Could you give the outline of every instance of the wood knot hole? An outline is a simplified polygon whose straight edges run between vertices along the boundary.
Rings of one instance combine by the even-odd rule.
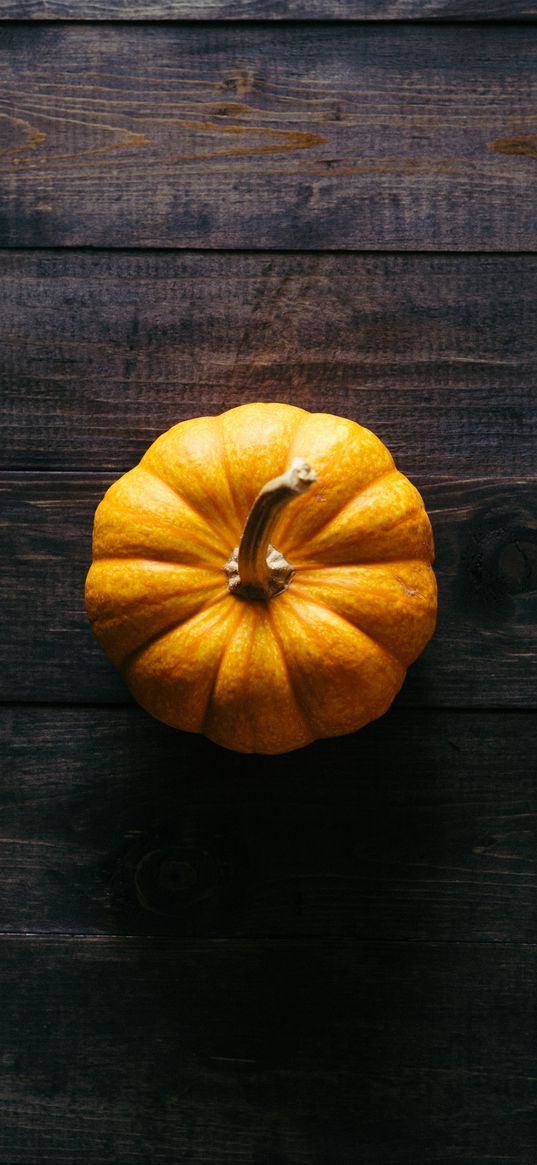
[[[179,846],[178,848],[152,850],[144,854],[138,862],[134,874],[135,887],[139,902],[146,909],[157,914],[172,915],[183,908],[213,895],[222,880],[222,871],[217,857],[207,849],[201,847],[186,850]]]
[[[517,594],[537,590],[537,544],[520,539],[507,544],[501,549],[498,559],[498,576],[508,593]]]

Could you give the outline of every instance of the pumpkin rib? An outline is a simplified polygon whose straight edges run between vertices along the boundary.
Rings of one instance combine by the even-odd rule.
[[[152,607],[157,608],[164,602],[161,595],[153,599],[150,594],[139,595],[134,599],[118,604],[117,610],[124,616],[134,616],[138,610]],[[191,591],[192,597],[197,596],[204,606],[211,606],[221,598],[221,592],[216,593],[217,587],[213,586],[201,586]],[[110,618],[106,613],[98,612],[90,621],[93,627],[106,622]],[[183,620],[179,620],[177,624],[179,627],[183,623],[193,616],[189,615]],[[170,601],[178,592],[173,592],[166,601]]]
[[[160,630],[152,635],[135,649],[127,654],[125,658],[119,666],[124,670],[129,670],[136,661],[137,657],[160,640],[175,631],[184,626],[199,615],[199,611],[182,620],[175,619]],[[222,599],[222,595],[213,601],[208,603],[206,607],[215,607]],[[223,596],[225,599],[229,596]]]
[[[270,477],[278,476],[288,470],[291,462],[290,451],[298,428],[302,421],[305,411],[296,406],[288,405],[276,406],[286,416],[279,418],[279,423],[273,428],[269,425],[270,431],[268,435],[261,416],[255,405],[245,404],[232,409],[218,417],[222,439],[222,461],[240,528],[242,532],[256,494]],[[232,413],[247,414],[250,427],[249,436],[255,436],[259,447],[270,454],[270,461],[274,463],[273,472],[267,472],[267,476],[261,480],[255,488],[255,492],[246,502],[242,488],[246,476],[249,488],[256,477],[257,461],[252,461],[251,466],[240,458],[235,466],[228,447],[225,423]],[[235,491],[235,483],[240,490],[238,497]],[[270,423],[270,407],[267,406],[268,419]]]
[[[267,611],[268,619],[273,636],[279,650],[291,693],[297,710],[304,726],[311,737],[310,744],[315,738],[316,732],[305,710],[298,694],[279,631],[272,616],[270,601],[267,605]]]
[[[215,693],[223,662],[231,639],[242,615],[240,608],[233,619],[230,619],[230,625],[228,628],[228,635],[223,644],[214,672],[213,680],[210,687],[201,723],[200,732],[207,735],[206,727],[214,694]]]
[[[315,567],[311,567],[309,571],[303,566],[294,569],[295,576],[301,571],[307,574],[319,574],[319,583],[321,583],[324,572],[338,572],[342,570],[381,569],[385,566],[398,566],[403,570],[408,566],[421,566],[425,568],[429,566],[430,573],[434,581],[434,574],[428,560],[418,557],[404,558],[398,557],[373,563],[363,561],[345,564],[338,563],[336,568],[323,563]],[[302,578],[297,578],[297,582],[305,598],[309,600],[307,585]],[[341,591],[346,591],[348,584],[332,580],[329,585]],[[404,580],[394,574],[394,578],[405,586]],[[417,591],[422,599],[427,599],[421,591]],[[436,590],[436,583],[433,589]]]
[[[189,570],[196,571],[200,568],[193,563],[185,563],[180,559],[176,557],[176,552],[174,552],[174,558],[165,558],[162,551],[159,558],[150,558],[146,555],[136,555],[131,549],[124,555],[98,555],[98,553],[94,553],[93,558],[93,563],[147,563],[151,566],[177,566],[177,569],[182,571]],[[218,575],[221,568],[210,563],[203,565],[200,569],[207,571],[212,571]]]
[[[365,638],[390,659],[406,672],[407,668],[395,654],[395,653],[386,648],[377,640],[371,635],[356,624],[352,620],[332,609],[329,605],[305,596],[305,601],[312,606],[316,607],[322,611],[328,611],[332,618],[337,619],[346,624]],[[302,622],[304,626],[308,626],[308,621],[296,608],[296,603],[290,603],[297,618]]]
[[[318,663],[322,664],[311,687],[312,693],[308,692],[308,682],[305,683],[305,699],[312,702],[312,708],[304,712],[312,726],[315,739],[327,739],[332,736],[356,732],[366,723],[385,712],[400,690],[404,679],[405,670],[399,662],[395,666],[395,676],[389,677],[385,669],[380,669],[384,694],[381,711],[372,712],[372,693],[367,672],[372,670],[376,656],[380,654],[385,658],[389,654],[375,646],[375,652],[361,662],[357,658],[354,670],[352,654],[341,664],[348,673],[346,683],[356,684],[353,717],[346,720],[346,728],[342,727],[337,714],[338,727],[334,727],[333,714],[328,715],[327,722],[318,698],[325,689],[324,706],[340,698],[341,681],[338,677],[339,664],[335,658],[334,686],[332,683],[330,658],[326,673],[323,665],[324,653],[317,652]],[[301,630],[291,632],[310,639],[310,643],[316,644],[315,635],[311,638],[311,624],[303,608],[305,603],[289,603],[289,613]],[[328,608],[327,613],[333,628],[338,625],[346,626],[345,622]],[[351,643],[366,638],[351,625],[346,627],[351,633]],[[301,656],[296,657],[296,664],[301,671]],[[315,660],[316,652],[314,648],[309,655]],[[362,663],[366,669],[366,676],[362,671]],[[303,676],[308,678],[308,671]]]
[[[304,746],[312,741],[312,731],[305,721],[290,685],[288,673],[268,615],[269,604],[247,601],[239,604],[238,624],[226,633],[226,649],[222,657],[215,691],[208,709],[203,730],[215,743],[246,753],[273,754]]]
[[[393,649],[389,648],[383,643],[351,618],[334,609],[329,603],[325,603],[311,597],[304,587],[304,598],[313,605],[321,609],[328,610],[334,616],[341,619],[348,624],[357,630],[399,664],[406,672],[408,665],[397,654]],[[347,587],[331,582],[331,586],[344,592]]]
[[[395,476],[404,477],[397,468],[391,467],[387,470],[385,470],[376,477],[374,477],[360,487],[347,504],[361,496],[365,492],[385,478],[391,476]],[[342,510],[341,509],[325,517],[316,528],[314,534],[309,536],[316,537],[321,533],[325,526],[335,519]]]
[[[233,488],[233,475],[228,456],[223,426],[223,413],[215,418],[218,422],[216,429],[219,439],[222,463],[230,498],[232,502],[235,517],[239,531],[241,530],[245,520],[245,514],[243,513]],[[230,552],[235,548],[230,547]]]
[[[319,559],[311,559],[291,563],[295,573],[305,569],[335,569],[341,567],[350,567],[358,565],[382,565],[389,562],[395,562],[415,560],[417,555],[413,555],[411,559],[402,559],[400,552],[392,557],[378,558],[372,560],[362,557],[346,561],[337,560],[337,563],[326,562]],[[385,533],[391,533],[399,526],[410,519],[425,512],[422,505],[418,503],[416,506],[400,515],[391,525],[385,528]],[[366,531],[363,531],[363,541],[367,545],[368,536]],[[434,544],[429,561],[434,561]],[[362,547],[359,554],[363,554]]]
[[[155,479],[161,484],[165,486],[169,492],[179,499],[181,503],[195,515],[198,520],[211,529],[204,514],[198,508],[188,497],[173,484],[171,483],[152,467],[147,465],[143,457],[137,468],[141,470]]]
[[[159,484],[164,486],[168,492],[185,506],[203,526],[210,536],[209,543],[215,551],[226,553],[224,541],[220,544],[215,537],[215,527],[211,526],[206,518],[196,506],[178,490],[153,469],[147,468],[142,459],[137,468],[155,479]],[[204,545],[203,539],[200,539],[200,545]]]
[[[321,420],[325,423],[334,420],[339,422],[343,420],[350,424],[351,430],[354,437],[356,429],[361,433],[365,432],[371,437],[381,446],[383,445],[379,438],[370,430],[356,422],[349,422],[349,418],[342,418],[332,414],[321,412],[310,413],[307,409],[301,409],[302,415],[298,421],[297,426],[290,449],[290,456],[306,456],[307,454],[300,445],[300,430],[302,427],[306,428],[310,424],[312,420]],[[391,460],[392,468],[394,464],[393,458],[389,450],[384,445],[384,451]],[[333,458],[333,450],[326,450]]]
[[[215,538],[215,533],[205,520],[199,521],[197,514],[168,486],[157,475],[145,470],[140,474],[136,468],[111,486],[98,506],[95,518],[92,548],[93,558],[98,560],[109,557],[168,561],[180,565],[203,565],[207,568],[217,569],[224,565],[227,544]],[[144,491],[144,478],[150,479],[151,489]],[[122,485],[122,492],[118,498],[114,489]]]
[[[93,556],[93,562],[101,564],[112,563],[116,562],[125,564],[130,563],[146,565],[151,567],[156,566],[167,566],[182,571],[190,570],[193,571],[203,570],[210,572],[219,577],[223,572],[218,568],[211,566],[207,566],[199,567],[190,563],[186,564],[178,562],[174,559],[170,560],[163,558],[149,558],[145,556],[132,554],[124,555],[99,555]]]
[[[389,557],[381,559],[370,560],[366,558],[355,559],[350,561],[339,561],[335,564],[324,562],[318,559],[309,560],[299,563],[293,563],[292,568],[295,575],[303,571],[307,572],[316,570],[320,571],[350,568],[358,566],[376,566],[380,567],[392,563],[396,563],[410,561],[423,561],[415,558],[402,559],[400,553],[393,557]]]
[[[151,458],[153,446],[151,446],[141,460],[139,464],[145,471],[150,473],[158,480],[167,485],[180,500],[184,504],[212,531],[213,527],[206,516],[189,494],[168,479],[152,465]],[[223,503],[213,497],[210,502],[218,517],[219,527],[226,529],[230,519],[226,514],[225,498]],[[221,458],[223,446],[221,427],[218,417],[209,418],[215,422],[212,427],[218,446],[218,451]],[[234,535],[231,527],[225,531],[231,540]],[[174,427],[179,428],[180,424]],[[227,484],[229,489],[229,480]]]
[[[311,446],[308,446],[308,435],[301,436],[302,429],[307,430],[309,422],[313,419],[320,419],[324,421],[341,420],[331,414],[319,413],[308,414],[306,410],[302,410],[304,415],[299,419],[289,450],[289,459],[299,456],[304,458],[319,473],[319,481],[321,489],[323,473],[318,464],[315,464],[316,458]],[[390,452],[373,432],[362,426],[352,423],[352,427],[361,433],[365,432],[381,447],[389,462],[384,461],[383,467],[378,474],[370,477],[359,487],[353,486],[347,501],[343,503],[344,506],[385,476],[392,473],[400,473]],[[316,532],[322,529],[326,523],[330,521],[342,507],[341,499],[336,509],[332,514],[322,520],[316,528]],[[330,460],[333,460],[334,452],[325,450],[324,455],[329,454]]]

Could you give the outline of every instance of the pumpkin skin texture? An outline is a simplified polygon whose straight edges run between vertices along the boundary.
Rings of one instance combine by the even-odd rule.
[[[388,449],[372,432],[345,418],[306,411],[290,405],[257,403],[237,407],[221,415],[184,420],[157,439],[136,467],[110,486],[95,515],[92,564],[86,582],[86,605],[96,639],[124,677],[136,700],[154,717],[176,728],[206,735],[220,745],[237,751],[276,754],[299,748],[318,738],[353,732],[386,712],[402,684],[408,667],[422,651],[435,629],[437,598],[432,531],[420,493],[396,467]],[[265,599],[231,592],[226,567],[233,549],[239,546],[248,516],[262,488],[287,472],[296,459],[304,459],[315,471],[301,493],[278,511],[269,539],[291,567],[287,588]]]

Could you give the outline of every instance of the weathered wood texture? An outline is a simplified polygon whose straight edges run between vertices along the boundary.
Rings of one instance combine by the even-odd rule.
[[[7,1117],[1,1133],[5,1165],[51,1161],[96,1163],[205,1162],[209,1165],[299,1163],[303,1165],[364,1165],[456,1162],[465,1165],[501,1160],[530,1165],[534,1159],[535,1075],[535,949],[505,945],[496,950],[480,944],[452,944],[448,959],[444,944],[228,943],[174,941],[10,938],[1,940],[0,983],[5,1001],[3,1059],[7,1079],[3,1087]]]
[[[0,454],[1,468],[123,470],[136,462],[153,439],[173,423],[204,411],[212,414],[251,400],[277,400],[348,416],[378,432],[410,474],[523,476],[534,469],[535,425],[537,258],[530,256],[223,254],[17,252],[0,254],[0,344],[2,348],[0,415],[4,437]]]
[[[435,529],[440,602],[438,630],[429,647],[411,669],[399,700],[410,705],[492,707],[535,707],[537,652],[535,629],[537,594],[537,527],[535,517],[536,479],[496,481],[476,478],[465,481],[433,480],[428,476],[413,479],[422,492]],[[122,681],[94,642],[83,607],[84,578],[89,566],[93,513],[110,479],[80,474],[3,474],[1,483],[7,555],[0,583],[0,594],[6,627],[0,651],[0,696],[7,700],[124,701],[128,696]]]
[[[537,223],[533,203],[536,152],[537,82],[534,65],[537,31],[530,26],[382,24],[342,25],[249,25],[246,39],[243,25],[133,26],[21,25],[4,27],[0,49],[2,155],[0,243],[30,246],[56,245],[345,249],[524,250],[537,246]]]
[[[0,931],[33,932],[205,935],[217,937],[297,937],[504,942],[536,939],[535,860],[537,856],[535,768],[537,720],[532,713],[392,712],[357,735],[276,759],[238,756],[153,722],[138,708],[91,709],[5,708],[0,723],[5,772],[2,784]]]
[[[366,21],[451,19],[487,21],[501,19],[510,20],[537,16],[537,7],[533,0],[308,0],[238,0],[161,0],[86,0],[82,10],[75,0],[0,0],[0,20],[72,20],[121,21],[186,19],[195,21],[224,20],[360,20]]]
[[[15,704],[0,711],[0,998],[2,1010],[0,1153],[2,1165],[460,1165],[535,1165],[535,826],[537,546],[534,383],[537,220],[534,210],[537,108],[536,43],[534,0],[243,0],[89,0],[83,12],[70,0],[0,0],[0,237],[0,369],[1,487],[6,548],[1,576],[0,699]],[[375,430],[422,492],[435,529],[440,600],[439,628],[390,713],[361,732],[278,758],[242,757],[159,724],[132,704],[121,680],[93,641],[82,602],[94,508],[109,482],[134,463],[157,434],[186,416],[218,412],[250,399],[281,400],[352,417]]]

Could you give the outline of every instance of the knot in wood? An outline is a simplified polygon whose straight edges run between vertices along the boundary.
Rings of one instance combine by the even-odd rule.
[[[145,909],[158,914],[173,915],[185,907],[211,895],[215,892],[223,878],[223,870],[217,854],[203,845],[195,846],[181,844],[150,850],[141,856],[134,873],[135,886],[139,902]]]
[[[502,507],[497,513],[484,513],[473,524],[461,556],[461,570],[459,578],[459,596],[466,613],[472,612],[490,624],[499,624],[514,616],[516,596],[528,595],[537,590],[537,528],[524,523],[525,514],[512,514]]]

